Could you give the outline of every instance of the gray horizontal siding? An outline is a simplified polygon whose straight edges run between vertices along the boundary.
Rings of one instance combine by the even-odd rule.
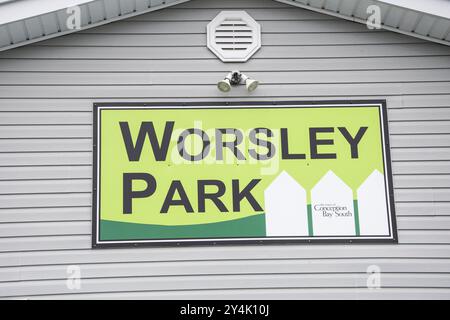
[[[369,56],[382,57],[411,56],[440,56],[448,54],[448,50],[446,46],[435,45],[438,47],[433,48],[433,45],[427,43],[411,44],[403,44],[372,44],[362,45],[356,49],[356,48],[350,45],[316,45],[304,46],[300,45],[296,46],[263,46],[251,59],[272,59],[276,58],[283,59],[290,59],[299,57],[308,58],[355,57],[365,57]],[[10,58],[19,59],[26,56],[32,59],[46,59],[57,58],[64,54],[69,59],[95,59],[104,60],[108,59],[129,60],[150,60],[179,59],[181,49],[186,59],[215,59],[213,53],[203,46],[193,47],[179,47],[117,47],[113,50],[105,50],[104,47],[52,47],[52,50],[35,50],[34,47],[19,49],[17,55],[11,56],[14,51],[8,51],[4,54],[6,58]],[[185,28],[180,25],[179,30]],[[204,29],[206,24],[202,23]],[[331,30],[337,27],[330,27]]]
[[[3,72],[0,84],[5,86],[26,85],[39,87],[44,85],[61,86],[75,85],[90,86],[100,83],[113,86],[126,85],[144,85],[148,86],[163,85],[183,85],[187,83],[194,85],[209,85],[219,78],[223,76],[223,72],[213,72],[209,71],[202,74],[195,72],[187,72],[182,74],[162,72],[142,73],[71,73],[47,73],[43,74],[28,72],[17,73],[13,72]],[[375,83],[384,82],[388,78],[390,83],[429,82],[450,82],[450,68],[438,68],[440,69],[406,70],[398,74],[398,70],[374,71],[337,71],[333,72],[325,71],[302,71],[268,72],[252,72],[252,76],[260,80],[264,85],[279,84],[316,84],[339,83]]]
[[[348,97],[350,92],[358,92],[352,96],[385,95],[400,95],[404,92],[408,94],[446,94],[450,86],[450,82],[435,82],[413,83],[406,85],[402,83],[392,83],[362,84],[358,83],[344,84],[328,84],[320,86],[313,84],[287,84],[261,85],[261,92],[257,96],[268,98],[281,96],[298,97],[298,92],[303,92],[302,97]],[[23,98],[34,99],[48,98],[48,92],[52,92],[53,98],[63,98],[78,99],[82,98],[117,99],[133,99],[140,98],[151,99],[173,97],[174,90],[170,86],[164,85],[144,86],[146,85],[114,86],[97,85],[93,86],[78,86],[74,85],[68,86],[12,86],[4,87],[0,94],[0,98],[13,98],[19,96]],[[181,96],[199,97],[217,96],[217,89],[215,85],[179,85],[176,92]],[[245,97],[249,94],[244,87],[235,90],[228,96]]]
[[[329,288],[366,288],[367,274],[346,274],[342,275],[330,274],[313,275],[309,274],[290,274],[260,275],[252,273],[251,274],[198,276],[194,275],[184,276],[171,275],[167,277],[163,276],[145,277],[110,278],[103,279],[99,278],[83,280],[83,292],[88,293],[121,291],[124,295],[128,292],[153,291],[155,287],[160,291],[210,290],[249,289],[263,289],[268,290],[279,289],[320,288],[325,291]],[[32,296],[39,292],[43,295],[54,294],[71,294],[71,290],[65,288],[66,279],[61,280],[29,281],[21,281],[17,283],[7,283],[2,285],[2,291],[10,296]],[[450,278],[444,274],[412,275],[407,274],[391,275],[387,273],[383,276],[385,287],[390,288],[406,287],[419,288],[424,285],[430,285],[437,289],[446,289],[450,284]]]
[[[300,55],[296,58],[288,59],[273,59],[269,58],[259,59],[253,59],[243,65],[233,64],[224,64],[214,58],[194,60],[190,59],[160,59],[156,62],[152,60],[123,60],[111,59],[106,60],[58,59],[2,59],[0,66],[0,72],[13,72],[20,73],[24,72],[56,73],[60,72],[69,73],[93,73],[123,73],[178,72],[182,73],[189,72],[225,72],[233,68],[238,68],[244,71],[256,72],[262,70],[270,72],[291,71],[322,71],[377,70],[381,70],[429,69],[449,69],[448,56],[433,56],[425,57],[421,56],[391,57],[354,57],[350,59],[346,56],[338,58],[333,57],[319,58],[315,56],[307,58]],[[103,49],[108,52],[109,46]]]
[[[291,7],[270,0],[222,1],[195,0],[181,5],[97,28],[0,53],[0,297],[9,298],[276,298],[450,298],[450,48],[385,31],[368,31],[364,26]],[[399,241],[399,245],[328,245],[244,246],[91,250],[92,118],[92,103],[108,101],[170,101],[311,100],[387,98]],[[222,9],[246,9],[262,26],[263,47],[247,64],[223,64],[205,48],[205,25]],[[216,91],[215,82],[235,67],[262,81],[260,88],[250,95],[242,87],[226,95]],[[66,288],[66,267],[73,264],[80,265],[83,278],[82,289],[75,291]],[[377,264],[382,270],[381,290],[366,289],[366,268]]]
[[[426,288],[385,288],[382,290],[369,290],[352,287],[350,288],[310,288],[302,289],[294,288],[246,289],[188,290],[156,291],[152,290],[132,291],[100,292],[80,294],[75,295],[71,294],[47,295],[40,296],[40,298],[47,299],[133,299],[177,299],[181,300],[200,299],[206,300],[211,299],[235,300],[238,299],[256,300],[261,299],[323,299],[324,297],[338,299],[362,299],[360,298],[385,300],[388,299],[398,299],[399,296],[405,299],[441,299],[448,294],[448,289],[434,288],[430,289]]]

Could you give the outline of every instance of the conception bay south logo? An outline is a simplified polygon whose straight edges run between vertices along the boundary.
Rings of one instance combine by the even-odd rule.
[[[370,102],[354,104],[328,103],[309,105],[296,103],[277,105],[267,104],[226,106],[210,105],[177,106],[173,105],[123,105],[101,104],[94,107],[95,140],[94,175],[93,246],[151,244],[169,244],[238,241],[313,241],[317,240],[338,241],[376,240],[395,241],[396,235],[393,205],[389,150],[387,143],[386,111],[383,103]]]

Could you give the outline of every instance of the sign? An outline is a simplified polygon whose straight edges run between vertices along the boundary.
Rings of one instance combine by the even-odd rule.
[[[385,101],[353,101],[349,102],[207,103],[177,105],[171,104],[123,104],[103,103],[94,105],[93,247],[128,245],[202,244],[264,242],[321,241],[338,242],[376,241],[397,242]]]

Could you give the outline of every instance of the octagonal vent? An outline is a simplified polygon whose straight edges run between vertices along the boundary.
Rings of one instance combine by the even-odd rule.
[[[207,25],[207,44],[209,49],[224,62],[246,62],[261,46],[261,29],[259,24],[249,15],[244,11],[222,11]]]

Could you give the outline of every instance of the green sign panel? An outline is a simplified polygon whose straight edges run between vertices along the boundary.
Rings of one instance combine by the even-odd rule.
[[[94,109],[94,126],[93,247],[148,244],[159,245],[166,244],[219,243],[311,241],[397,241],[396,233],[385,101],[353,101],[310,103],[287,102],[273,103],[204,103],[179,105],[159,104],[95,104]]]

